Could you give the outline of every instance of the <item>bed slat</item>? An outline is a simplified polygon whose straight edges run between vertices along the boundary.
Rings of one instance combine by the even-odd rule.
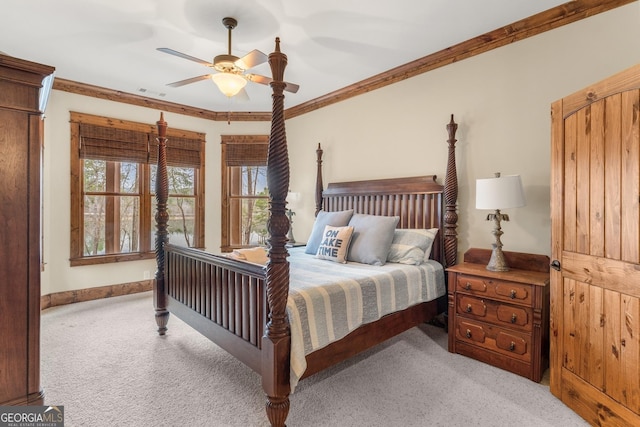
[[[266,318],[263,305],[264,295],[264,272],[261,268],[237,269],[238,261],[228,260],[228,265],[217,265],[222,257],[218,257],[202,252],[202,259],[195,259],[188,253],[191,249],[167,245],[166,250],[167,263],[165,273],[168,295],[204,318],[243,339],[257,348],[261,348],[261,339]],[[212,258],[207,260],[207,255]]]

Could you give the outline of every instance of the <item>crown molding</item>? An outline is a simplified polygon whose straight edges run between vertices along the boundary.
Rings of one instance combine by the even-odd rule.
[[[285,119],[296,117],[313,111],[407,79],[418,75],[542,33],[639,0],[573,0],[548,10],[526,18],[424,57],[319,97],[289,108],[284,111]],[[216,121],[271,121],[271,112],[217,112],[159,100],[68,80],[56,78],[52,89],[118,102],[161,110],[168,112]]]

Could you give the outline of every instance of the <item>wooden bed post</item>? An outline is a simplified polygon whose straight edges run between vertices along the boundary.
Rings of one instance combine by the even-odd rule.
[[[289,263],[287,259],[288,253],[285,246],[289,227],[289,220],[286,214],[286,198],[289,187],[289,163],[284,118],[284,71],[288,59],[280,50],[280,40],[276,37],[274,52],[269,55],[269,62],[272,72],[272,120],[267,162],[267,180],[270,202],[270,215],[267,226],[269,233],[269,260],[266,267],[266,291],[269,310],[269,317],[262,340],[262,385],[267,396],[266,409],[267,415],[272,426],[283,427],[289,411],[290,377],[289,373],[290,347],[290,330],[286,313],[286,307],[289,290]]]
[[[455,136],[458,126],[455,122],[453,113],[450,122],[446,127],[449,135],[448,144],[448,160],[447,164],[444,188],[445,210],[444,224],[445,230],[444,229],[445,262],[445,268],[457,264],[458,241],[456,228],[458,220],[458,215],[456,209],[458,193],[458,185],[456,169],[455,150],[455,145],[456,141]]]
[[[166,144],[167,140],[166,136],[167,124],[164,120],[162,112],[157,123],[158,133],[158,151],[157,174],[155,188],[156,194],[157,206],[155,218],[156,222],[156,233],[155,250],[157,265],[157,269],[154,284],[154,298],[155,316],[159,335],[163,335],[166,333],[169,316],[169,312],[167,309],[167,299],[165,291],[165,279],[164,275],[165,265],[164,260],[165,258],[164,247],[168,240],[168,213],[167,209],[168,191],[167,163],[166,158]]]
[[[316,151],[317,157],[317,172],[316,183],[315,196],[316,206],[315,215],[317,216],[320,211],[323,207],[323,190],[322,167],[322,161],[323,151],[321,147],[320,143],[318,143],[318,147]]]

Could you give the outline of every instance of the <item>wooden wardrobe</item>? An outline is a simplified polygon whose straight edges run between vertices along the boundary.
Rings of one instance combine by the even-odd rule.
[[[50,82],[54,68],[0,54],[0,298],[0,406],[17,405],[43,405],[43,394],[40,384],[40,344],[41,186],[42,114],[46,97],[42,82]]]
[[[552,103],[551,206],[552,234],[550,380],[551,392],[593,425],[640,426],[640,64]]]

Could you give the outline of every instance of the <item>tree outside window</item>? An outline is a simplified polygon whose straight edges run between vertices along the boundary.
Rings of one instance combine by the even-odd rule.
[[[71,169],[72,184],[71,201],[71,266],[142,259],[155,257],[155,184],[157,153],[157,145],[154,126],[76,113],[71,113],[72,136],[71,141],[72,150]],[[195,247],[202,247],[204,243],[204,162],[204,135],[191,132],[174,130],[177,135],[168,135],[169,221],[169,241],[173,244]]]
[[[266,178],[266,169],[268,142],[268,135],[249,135],[239,136],[222,136],[222,251],[224,252],[243,247],[265,245],[268,236],[267,228],[269,196]]]

